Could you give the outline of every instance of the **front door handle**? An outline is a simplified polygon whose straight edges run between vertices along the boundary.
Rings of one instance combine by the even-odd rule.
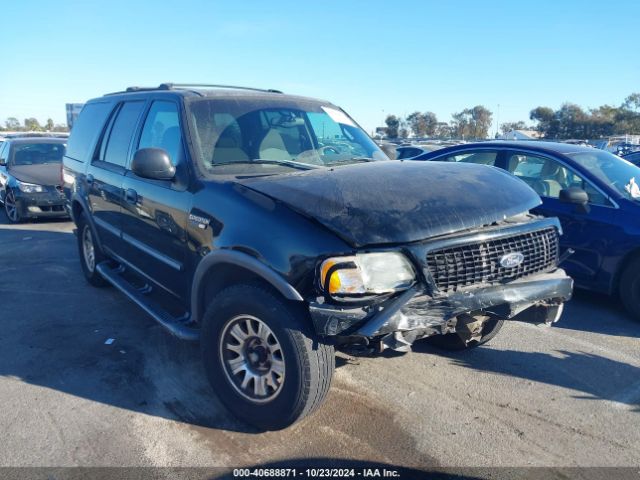
[[[125,193],[125,198],[126,202],[132,204],[136,205],[138,198],[138,196],[136,191],[132,189],[127,189]]]

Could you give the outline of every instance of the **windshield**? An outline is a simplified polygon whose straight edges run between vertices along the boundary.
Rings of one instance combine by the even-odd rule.
[[[377,160],[389,159],[355,122],[340,109],[310,101],[299,101],[292,99],[244,99],[239,100],[227,99],[212,99],[194,100],[188,103],[188,117],[193,126],[196,153],[205,172],[209,174],[258,175],[281,173]]]
[[[12,164],[16,166],[25,165],[31,165],[55,163],[60,163],[64,154],[65,145],[61,143],[46,143],[22,144],[16,144],[13,148],[13,154]]]
[[[625,160],[608,152],[596,150],[570,154],[567,155],[572,158],[593,175],[605,183],[610,185],[622,195],[629,199],[636,200],[640,200],[640,181],[640,168]]]

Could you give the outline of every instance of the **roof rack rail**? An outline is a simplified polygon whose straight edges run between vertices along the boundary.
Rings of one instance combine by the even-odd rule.
[[[186,83],[173,83],[168,82],[160,84],[158,87],[147,87],[131,86],[122,91],[105,94],[105,96],[122,94],[123,93],[129,93],[149,91],[183,89],[188,90],[192,90],[195,88],[211,88],[234,89],[256,91],[270,93],[282,94],[282,91],[274,89],[263,89],[248,87],[228,85],[210,84]]]
[[[189,87],[204,88],[212,88],[235,89],[257,91],[263,92],[274,93],[283,93],[282,91],[274,89],[264,89],[240,86],[217,84],[209,84],[187,83],[163,83],[159,85],[158,89],[164,89],[168,90],[177,89],[188,89]]]

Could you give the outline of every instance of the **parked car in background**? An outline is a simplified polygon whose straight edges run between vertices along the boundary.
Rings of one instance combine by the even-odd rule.
[[[415,145],[403,145],[396,147],[396,159],[409,159],[443,148],[439,145],[431,144],[419,144]]]
[[[640,151],[633,151],[631,152],[626,154],[622,156],[623,159],[635,165],[640,165]]]
[[[554,323],[572,292],[572,281],[558,266],[558,221],[527,214],[541,202],[533,190],[504,172],[473,165],[452,165],[391,161],[341,108],[327,102],[260,89],[164,84],[157,88],[134,88],[88,101],[75,124],[64,161],[65,188],[78,233],[78,250],[83,273],[91,285],[113,284],[177,337],[200,341],[205,369],[217,395],[237,417],[265,429],[284,428],[318,408],[328,392],[334,369],[334,347],[407,351],[415,340],[432,339],[444,348],[471,349],[493,338],[507,319]],[[461,192],[460,183],[474,185],[473,191]]]
[[[525,182],[541,196],[543,203],[532,211],[546,216],[559,218],[563,229],[560,243],[563,250],[571,248],[575,252],[562,264],[580,287],[619,296],[626,307],[636,318],[640,319],[640,201],[640,168],[611,153],[589,147],[549,142],[510,142],[501,141],[469,144],[448,148],[419,157],[415,160],[424,160],[471,163],[503,168]],[[472,190],[476,186],[460,184],[462,191]]]
[[[13,223],[17,223],[27,219],[39,218],[62,217],[68,216],[65,206],[65,197],[62,191],[61,167],[66,143],[66,138],[39,136],[20,135],[7,137],[0,147],[0,201],[3,205],[8,220]]]

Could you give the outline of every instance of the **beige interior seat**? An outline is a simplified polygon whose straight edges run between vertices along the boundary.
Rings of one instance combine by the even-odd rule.
[[[259,158],[267,160],[293,160],[287,149],[284,140],[278,131],[274,129],[270,129],[261,142],[259,146]]]
[[[541,171],[541,179],[544,183],[546,188],[546,195],[553,198],[558,198],[560,191],[564,188],[563,185],[566,184],[566,173],[563,167],[561,167],[557,162],[546,160]]]
[[[247,154],[241,147],[240,138],[228,129],[223,131],[216,143],[214,148],[211,162],[212,164],[221,163],[227,163],[237,161],[244,161],[249,160],[249,156]]]

